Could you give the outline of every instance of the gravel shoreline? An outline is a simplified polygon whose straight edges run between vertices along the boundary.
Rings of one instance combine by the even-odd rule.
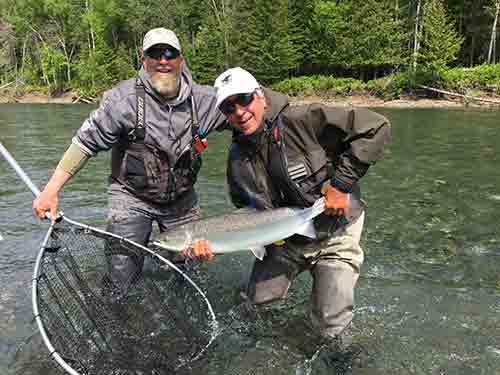
[[[496,109],[500,108],[500,98],[498,104],[494,104],[489,102],[473,101],[466,101],[462,98],[444,97],[435,99],[408,97],[392,100],[385,100],[372,96],[356,95],[354,96],[327,98],[317,96],[299,97],[290,97],[290,101],[292,105],[319,102],[331,105],[342,106],[368,107],[373,108],[457,108],[482,108],[486,109],[491,108]],[[29,93],[19,96],[14,96],[12,91],[0,91],[0,103],[7,103],[32,104],[37,103],[68,104],[81,103],[77,94],[73,92],[68,92],[58,96],[54,97],[41,93],[35,92]]]

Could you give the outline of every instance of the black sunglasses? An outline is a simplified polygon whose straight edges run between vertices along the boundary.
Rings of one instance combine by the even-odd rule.
[[[152,47],[154,48],[150,48],[146,51],[146,55],[151,58],[156,60],[160,60],[162,58],[160,57],[164,57],[168,60],[174,59],[178,57],[181,53],[176,49],[172,47]]]
[[[240,106],[245,107],[251,104],[254,98],[254,92],[251,93],[247,93],[241,94],[236,95],[231,101],[227,100],[223,101],[219,107],[219,108],[224,114],[229,115],[236,111],[236,104]]]

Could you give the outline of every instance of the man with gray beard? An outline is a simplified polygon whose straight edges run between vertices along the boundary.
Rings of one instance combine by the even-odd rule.
[[[141,53],[143,64],[136,77],[122,82],[104,94],[100,107],[89,116],[75,134],[70,145],[41,194],[32,204],[36,215],[42,219],[48,211],[53,219],[58,215],[59,193],[63,187],[86,163],[89,159],[101,151],[112,150],[111,171],[109,179],[109,211],[107,219],[107,230],[146,246],[151,236],[153,222],[157,223],[161,232],[199,217],[199,205],[194,186],[201,163],[201,152],[206,145],[205,136],[226,120],[215,106],[215,90],[210,86],[201,86],[194,82],[182,56],[180,43],[174,31],[163,28],[151,29],[145,36]],[[117,245],[109,244],[107,250],[110,269],[110,279],[120,290],[121,295],[125,294],[141,273],[144,259],[127,253]]]

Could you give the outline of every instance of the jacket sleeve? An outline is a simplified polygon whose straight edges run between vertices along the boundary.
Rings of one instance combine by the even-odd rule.
[[[228,191],[231,201],[236,208],[251,207],[255,207],[255,202],[252,202],[252,200],[247,192],[250,189],[246,189],[241,185],[248,185],[248,179],[244,178],[241,178],[241,172],[239,178],[235,175],[235,171],[247,170],[244,166],[245,162],[241,154],[239,146],[235,143],[232,143],[229,148],[227,163],[226,177],[227,179]]]
[[[250,202],[249,202],[243,198],[244,196],[243,191],[238,183],[233,176],[233,172],[232,167],[229,160],[227,168],[226,173],[228,184],[228,191],[229,197],[233,205],[237,208],[241,208],[250,206]]]
[[[226,117],[219,110],[216,106],[216,93],[214,88],[210,86],[198,86],[199,96],[195,99],[197,100],[196,104],[198,110],[200,126],[200,132],[202,136],[206,136],[213,130],[224,130],[226,127]]]
[[[89,117],[85,120],[73,139],[73,143],[79,146],[88,155],[93,156],[102,151],[108,150],[119,141],[122,136],[127,133],[127,129],[130,124],[134,124],[134,114],[129,111],[124,111],[125,108],[130,107],[129,98],[122,98],[117,95],[116,91],[112,90],[103,95],[99,108],[92,112]]]
[[[335,163],[335,170],[332,180],[332,185],[344,192],[350,192],[354,184],[367,172],[368,168],[382,158],[385,146],[390,140],[390,123],[387,118],[373,111],[363,108],[346,108],[332,107],[319,104],[309,105],[308,113],[309,121],[318,140]]]

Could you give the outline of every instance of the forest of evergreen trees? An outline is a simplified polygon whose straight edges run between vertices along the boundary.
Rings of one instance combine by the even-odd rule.
[[[496,47],[497,23],[500,6],[500,0],[193,0],[147,1],[143,0],[0,0],[0,42],[3,46],[0,59],[0,84],[16,79],[30,85],[49,88],[51,92],[73,89],[93,93],[106,89],[119,80],[132,76],[140,64],[139,53],[143,35],[151,28],[161,26],[173,29],[179,35],[189,67],[198,81],[211,84],[218,73],[231,66],[242,66],[255,74],[262,83],[274,84],[292,77],[323,74],[338,77],[350,77],[365,81],[400,72],[422,72],[434,75],[450,67],[470,67],[495,63],[500,53]]]

